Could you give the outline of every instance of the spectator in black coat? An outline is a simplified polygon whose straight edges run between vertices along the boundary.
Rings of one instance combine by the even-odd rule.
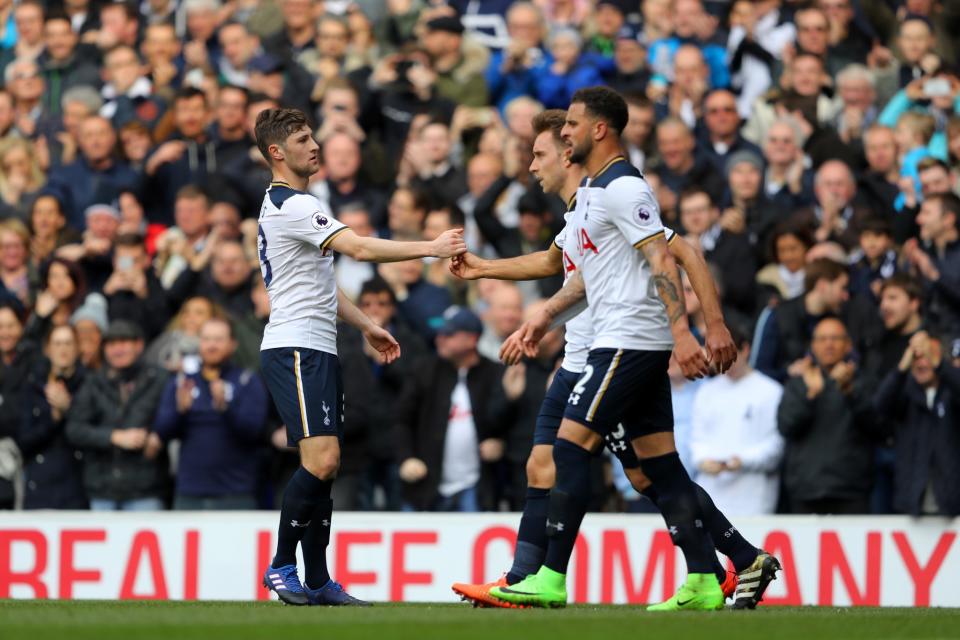
[[[960,198],[952,193],[929,196],[924,201],[916,221],[920,227],[921,244],[910,240],[904,248],[904,253],[923,281],[927,305],[925,315],[931,327],[951,340],[960,336],[960,230]]]
[[[252,271],[241,242],[224,240],[212,243],[200,254],[204,259],[192,261],[189,268],[180,274],[167,293],[169,304],[177,308],[190,297],[200,296],[208,298],[228,312],[235,318],[243,318],[254,311],[254,305],[251,297],[252,287]],[[207,258],[210,262],[209,267],[204,263]]]
[[[721,205],[723,212],[720,222],[723,227],[734,233],[745,233],[754,251],[757,260],[762,262],[768,258],[766,254],[774,228],[788,217],[789,211],[771,200],[763,188],[764,166],[762,156],[750,151],[738,151],[727,155],[725,170],[728,188]]]
[[[142,329],[127,321],[120,320],[112,322],[104,338],[105,368],[87,378],[74,399],[68,418],[66,433],[70,444],[84,451],[84,485],[93,510],[149,511],[163,509],[167,487],[167,458],[148,437],[167,377],[166,373],[141,361],[144,344]]]
[[[529,358],[517,365],[506,368],[501,381],[508,409],[504,419],[507,426],[505,435],[506,447],[505,458],[509,471],[509,501],[511,511],[522,511],[526,500],[526,491],[528,484],[527,464],[533,447],[534,428],[549,384],[557,369],[563,350],[563,332],[559,328],[546,334],[539,344],[536,358]],[[525,309],[525,318],[530,318],[543,306],[543,302],[534,302]]]
[[[46,18],[44,26],[44,51],[38,59],[47,86],[43,101],[44,106],[48,113],[59,114],[62,106],[61,99],[65,91],[75,86],[92,86],[98,89],[101,83],[100,72],[96,63],[96,50],[88,45],[78,45],[79,38],[71,23],[71,19],[64,12],[54,12]],[[92,21],[90,15],[85,23],[89,25]]]
[[[778,428],[786,442],[783,480],[792,514],[861,514],[869,512],[868,499],[873,477],[872,468],[874,451],[871,433],[873,418],[869,383],[857,373],[856,364],[849,358],[852,346],[847,330],[839,319],[827,318],[816,324],[811,345],[812,357],[804,361],[801,374],[787,382],[778,412]]]
[[[839,315],[849,297],[848,290],[849,276],[845,266],[827,259],[819,259],[807,265],[805,270],[804,295],[784,302],[774,308],[765,310],[759,318],[756,332],[760,339],[755,350],[754,365],[756,369],[782,383],[790,376],[800,375],[815,325],[825,317]]]
[[[398,318],[396,298],[388,284],[378,276],[362,284],[357,306],[376,323],[390,332],[401,346],[403,356],[389,365],[380,364],[380,358],[357,330],[342,324],[337,330],[338,353],[342,368],[345,402],[345,425],[343,455],[338,480],[333,489],[335,503],[342,509],[372,510],[378,508],[398,511],[401,506],[401,487],[394,434],[388,427],[393,423],[397,404],[405,382],[415,374],[415,367],[428,352],[424,342]],[[375,505],[375,489],[382,488],[385,501],[383,505]]]
[[[196,371],[186,371],[167,381],[153,425],[154,432],[149,437],[154,445],[176,439],[181,443],[173,509],[188,510],[232,510],[256,508],[255,494],[260,462],[259,452],[265,441],[268,398],[264,385],[256,373],[234,366],[230,360],[237,346],[230,322],[223,319],[209,319],[203,325],[200,332],[200,368]]]
[[[898,258],[893,239],[891,225],[887,220],[877,217],[866,219],[861,227],[859,237],[859,250],[853,254],[850,269],[850,296],[864,296],[873,302],[877,303],[882,282],[898,272]]]
[[[887,423],[894,427],[896,462],[894,505],[899,512],[914,515],[928,514],[954,517],[960,514],[960,437],[960,369],[943,357],[941,341],[921,331],[913,336],[896,369],[888,374],[876,391],[874,401],[877,413],[893,418]]]
[[[436,120],[428,123],[420,130],[416,142],[408,142],[408,146],[412,145],[410,160],[416,173],[409,182],[414,189],[426,192],[434,199],[444,203],[454,203],[462,196],[468,192],[465,173],[451,162],[451,144],[449,127],[445,122]]]
[[[499,438],[505,425],[501,418],[504,404],[500,382],[503,372],[501,366],[480,356],[476,347],[482,328],[479,318],[467,309],[454,307],[449,310],[437,339],[438,356],[427,356],[416,365],[416,373],[408,380],[394,414],[400,477],[404,483],[404,501],[411,509],[420,510],[469,512],[494,509],[493,469],[491,464],[503,456],[503,443]]]
[[[620,94],[633,93],[644,93],[651,75],[646,66],[646,50],[641,42],[642,34],[637,27],[632,24],[626,24],[619,30],[614,43],[614,69],[605,79],[607,84]]]
[[[79,347],[74,329],[68,325],[51,330],[46,342],[47,358],[39,360],[26,381],[17,442],[24,460],[24,509],[86,509],[88,505],[82,478],[83,453],[68,442],[65,433],[67,416],[73,401],[88,373],[79,362]]]
[[[165,293],[151,266],[142,237],[134,234],[119,235],[114,244],[113,261],[114,271],[103,287],[103,292],[108,301],[108,315],[111,320],[121,319],[129,321],[142,327],[148,341],[162,333],[170,316]]]
[[[20,414],[23,404],[24,385],[29,373],[35,366],[37,355],[35,344],[31,341],[22,339],[23,333],[22,309],[12,299],[0,303],[0,400],[0,468],[4,469],[0,476],[0,509],[10,509],[14,507],[16,499],[14,481],[20,470],[19,457],[14,440],[19,432]]]
[[[679,200],[680,221],[687,239],[702,250],[707,261],[715,265],[723,275],[723,302],[735,308],[745,315],[752,316],[756,298],[754,276],[756,269],[755,253],[745,233],[732,233],[722,225],[720,212],[711,196],[701,187],[694,185],[681,192]]]
[[[895,273],[880,284],[879,311],[884,328],[880,338],[864,356],[864,369],[877,383],[896,368],[911,339],[924,325],[921,312],[923,290],[919,281],[907,273]]]
[[[664,186],[677,196],[689,186],[697,185],[708,193],[714,201],[719,201],[725,190],[725,184],[721,172],[717,171],[714,164],[705,156],[695,154],[696,142],[692,132],[682,120],[672,116],[664,119],[658,124],[656,133],[661,162],[657,172]],[[664,203],[660,203],[665,208],[671,208]]]

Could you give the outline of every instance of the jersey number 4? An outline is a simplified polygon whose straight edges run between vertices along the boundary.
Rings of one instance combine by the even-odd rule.
[[[272,269],[269,261],[267,257],[267,240],[263,229],[261,225],[258,225],[258,250],[262,276],[265,287],[269,287],[272,280]]]

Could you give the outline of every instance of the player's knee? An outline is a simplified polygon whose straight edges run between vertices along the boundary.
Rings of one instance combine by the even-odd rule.
[[[313,456],[309,459],[304,459],[302,463],[306,470],[316,477],[322,480],[333,480],[337,475],[340,463],[339,451],[329,451]]]
[[[535,450],[528,459],[526,467],[528,486],[533,488],[550,489],[555,485],[555,466],[551,455],[540,455]]]

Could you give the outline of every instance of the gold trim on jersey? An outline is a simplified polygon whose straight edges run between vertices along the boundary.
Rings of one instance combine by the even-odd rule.
[[[567,211],[572,212],[576,205],[577,194],[575,191],[574,194],[568,199],[567,204]]]
[[[272,187],[277,186],[292,188],[290,184],[284,181],[271,181],[270,185],[268,186]]]
[[[349,229],[350,227],[344,226],[333,233],[329,236],[321,243],[319,248],[322,250],[326,250],[332,240],[336,237],[341,233]]]
[[[623,353],[623,349],[618,349],[609,366],[599,389],[588,410],[586,417],[587,422],[592,422],[592,421],[602,399],[605,394],[615,372],[618,367],[621,357]]]
[[[304,437],[310,437],[309,427],[303,392],[303,388],[300,369],[300,352],[294,349],[294,371],[297,388],[298,402],[301,415],[302,427]]]
[[[637,242],[633,245],[635,249],[640,249],[644,246],[658,237],[665,237],[665,230],[661,230]]]
[[[618,155],[606,163],[597,173],[591,180],[591,183],[597,179],[604,173],[612,166],[619,161],[626,161],[625,157],[621,155]]]
[[[678,238],[678,233],[674,232],[667,241],[668,246],[673,244],[676,239]]]

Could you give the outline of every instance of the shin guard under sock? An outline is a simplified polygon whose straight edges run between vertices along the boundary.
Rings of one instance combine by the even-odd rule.
[[[304,468],[300,466],[290,479],[285,489],[282,502],[278,532],[277,550],[271,566],[275,568],[296,563],[296,547],[306,533],[315,511],[322,500],[329,499],[331,482],[322,480],[313,475]]]
[[[549,504],[550,489],[528,487],[526,500],[518,531],[513,564],[506,577],[507,583],[512,585],[522,580],[528,575],[535,573],[543,563],[547,547],[546,522]]]
[[[548,515],[546,522],[546,532],[549,542],[544,564],[547,568],[565,575],[581,523],[587,509],[590,493],[589,469],[591,457],[590,452],[567,440],[560,438],[555,442],[553,455],[556,468],[556,485],[550,495]]]
[[[685,557],[689,574],[714,574],[717,560],[713,545],[704,527],[703,518],[694,487],[676,452],[641,460],[643,471],[654,484],[658,498],[658,506],[667,525],[675,545],[681,549]]]
[[[659,495],[652,484],[640,493],[649,499],[659,508]],[[714,573],[717,577],[718,581],[722,584],[726,577],[726,570],[722,563],[717,559],[713,568]],[[707,526],[708,537],[710,538],[710,542],[716,547],[713,537],[713,531]],[[716,558],[715,553],[713,558]],[[701,508],[703,507],[701,502]]]

